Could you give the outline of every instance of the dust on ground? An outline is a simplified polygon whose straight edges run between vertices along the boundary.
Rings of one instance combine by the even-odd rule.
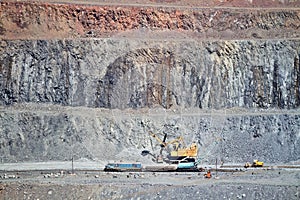
[[[46,170],[0,171],[0,198],[3,199],[260,199],[299,199],[300,195],[299,188],[300,170],[282,169],[271,168],[267,169],[238,169],[232,172],[212,172],[212,179],[204,179],[204,172],[104,172],[100,170],[65,170]]]

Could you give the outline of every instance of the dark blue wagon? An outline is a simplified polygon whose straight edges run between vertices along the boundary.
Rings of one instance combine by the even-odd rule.
[[[118,172],[127,171],[142,171],[142,167],[141,163],[109,163],[105,166],[104,171],[114,171]]]

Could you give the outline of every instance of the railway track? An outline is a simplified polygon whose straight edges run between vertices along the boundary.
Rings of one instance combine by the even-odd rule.
[[[193,170],[187,169],[178,171],[174,168],[166,166],[147,166],[142,169],[143,170],[137,171],[122,171],[127,173],[134,172],[188,172],[202,172],[207,170],[208,169],[211,171],[226,172],[241,172],[246,171],[245,167],[241,165],[224,165],[217,168],[209,167],[210,168],[200,168]],[[68,169],[35,169],[23,170],[19,170],[13,169],[15,170],[0,170],[0,175],[7,174],[27,175],[42,174],[40,175],[49,174],[61,173],[70,174],[74,174],[81,173],[79,174],[96,173],[110,173],[101,169],[76,169],[72,170]],[[291,169],[300,170],[300,165],[268,165],[270,166],[258,167],[251,167],[247,168],[247,170],[253,170],[262,169],[266,170],[279,169]]]
[[[266,165],[268,166],[258,167],[249,167],[246,169],[300,169],[300,165]],[[224,165],[219,167],[222,169],[237,168],[246,168],[242,165]]]

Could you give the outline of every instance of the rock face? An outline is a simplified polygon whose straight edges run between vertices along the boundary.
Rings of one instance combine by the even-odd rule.
[[[200,8],[195,10],[185,7],[170,6],[163,8],[156,6],[143,8],[139,6],[90,6],[61,4],[11,3],[1,3],[0,28],[0,108],[0,144],[1,162],[61,160],[69,160],[73,157],[101,160],[116,159],[143,159],[140,155],[141,150],[146,149],[156,151],[160,148],[150,139],[148,131],[168,134],[168,141],[182,134],[188,144],[195,140],[199,146],[199,157],[205,162],[210,162],[216,158],[226,162],[245,162],[257,158],[269,162],[292,162],[300,159],[300,68],[299,9],[275,9],[267,12],[259,9]]]
[[[167,142],[182,134],[188,146],[192,141],[197,142],[199,149],[199,156],[202,162],[214,163],[215,158],[227,162],[243,162],[257,158],[273,163],[299,160],[300,131],[300,112],[283,111],[271,112],[249,112],[242,110],[233,110],[221,111],[213,110],[205,112],[201,109],[185,110],[168,110],[163,115],[163,110],[152,109],[147,112],[141,112],[129,110],[123,111],[115,110],[84,108],[76,108],[46,105],[34,106],[26,103],[26,106],[20,106],[13,109],[2,109],[0,117],[1,129],[0,148],[2,162],[31,161],[66,160],[84,158],[103,161],[119,159],[138,160],[144,162],[152,159],[143,157],[139,154],[145,149],[158,154],[160,148],[156,140],[151,139],[148,130],[162,136],[158,133],[168,133]]]
[[[7,38],[11,39],[18,38],[23,39],[44,38],[93,37],[108,37],[122,33],[131,36],[125,32],[149,30],[154,31],[179,31],[189,37],[215,38],[232,39],[232,38],[239,39],[251,38],[255,39],[266,38],[270,39],[279,38],[299,38],[300,11],[294,7],[287,9],[271,9],[269,10],[256,8],[252,6],[240,9],[239,8],[229,9],[225,6],[221,7],[212,6],[208,8],[199,7],[200,2],[197,2],[198,6],[194,8],[187,6],[188,2],[183,5],[164,6],[158,5],[150,5],[146,6],[135,4],[137,6],[113,6],[109,5],[99,6],[60,4],[55,4],[16,2],[1,2],[0,31],[0,38]],[[211,0],[207,2],[211,5]]]
[[[98,39],[96,40],[12,41],[3,41],[0,56],[1,88],[0,104],[5,105],[27,102],[61,104],[59,105],[96,107],[117,109],[154,107],[158,105],[168,109],[172,107],[197,108],[212,108],[216,109],[237,107],[248,108],[297,108],[300,104],[300,66],[299,62],[300,50],[300,41],[289,40],[281,41],[212,41],[208,42],[186,41],[179,42],[173,41],[157,41],[151,42],[143,41],[112,39]]]

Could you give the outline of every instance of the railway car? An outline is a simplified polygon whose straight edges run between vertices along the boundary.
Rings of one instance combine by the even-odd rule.
[[[177,166],[177,170],[175,171],[200,171],[202,170],[197,168],[197,163],[193,162],[187,162],[185,163],[179,163]]]
[[[105,166],[104,171],[124,172],[122,171],[142,171],[142,164],[140,163],[109,163]]]

